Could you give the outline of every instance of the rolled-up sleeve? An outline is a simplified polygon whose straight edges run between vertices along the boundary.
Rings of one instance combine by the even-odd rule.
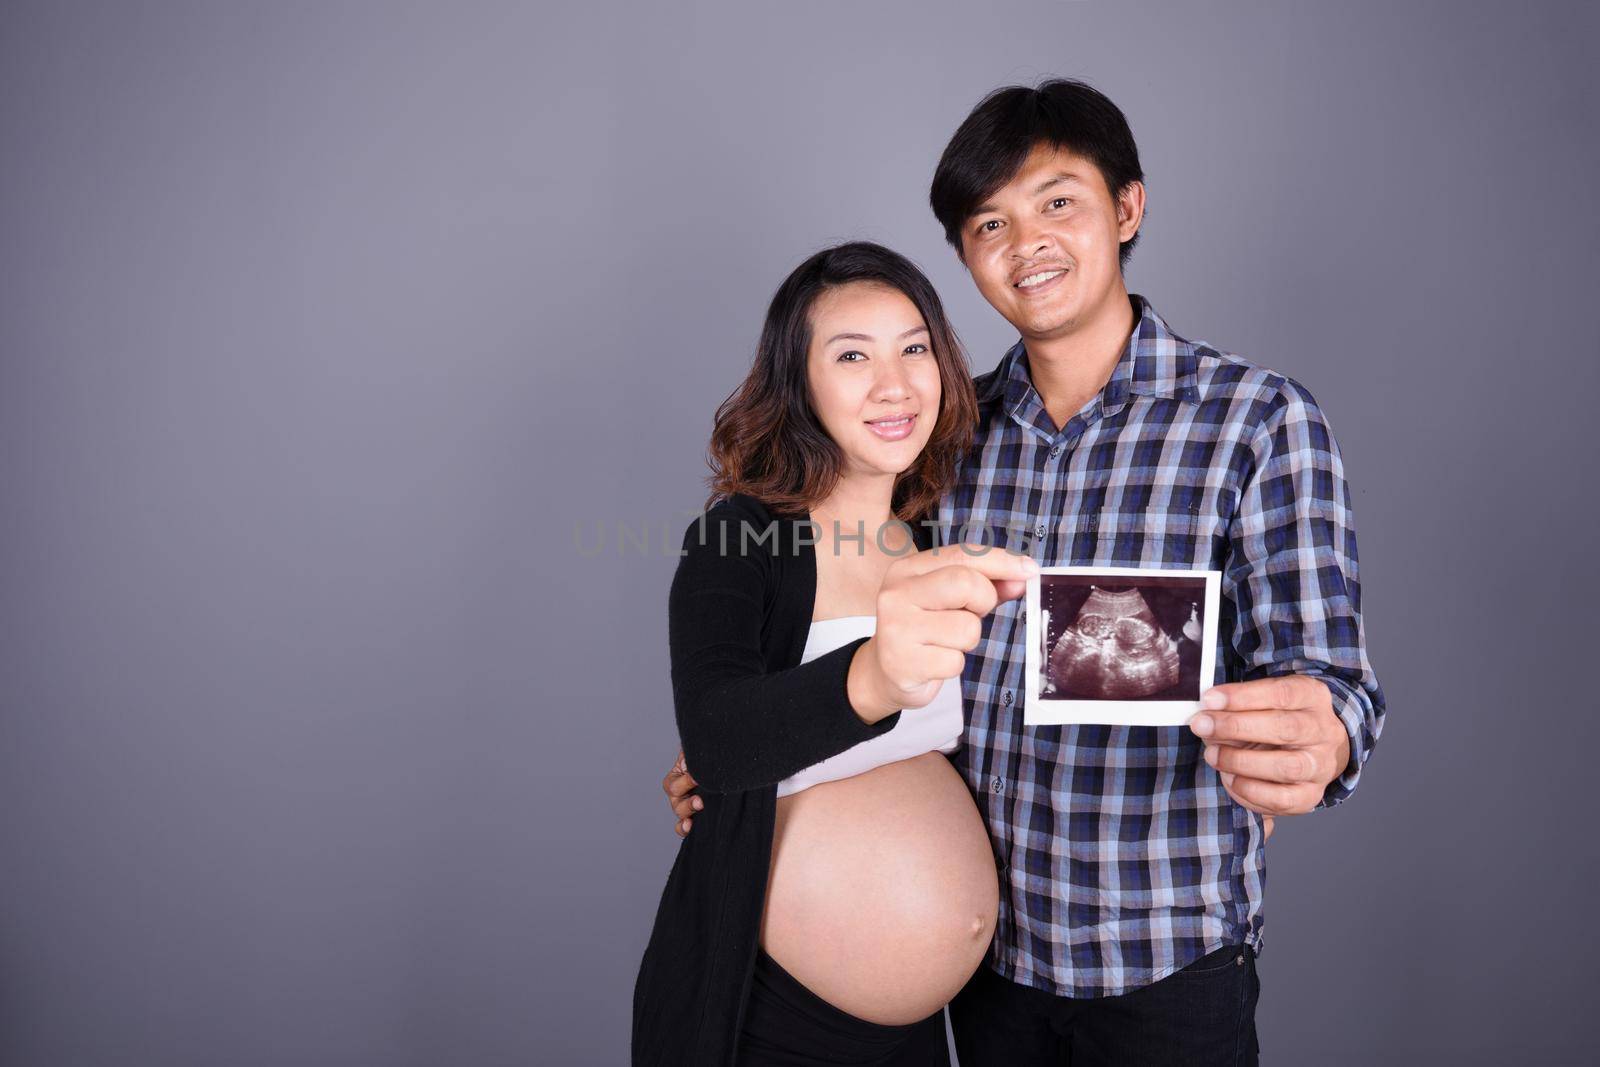
[[[1361,612],[1358,555],[1350,494],[1337,444],[1321,410],[1307,389],[1290,379],[1285,380],[1252,440],[1248,468],[1241,477],[1238,507],[1229,531],[1229,561],[1223,576],[1223,591],[1238,612],[1231,643],[1246,680],[1291,673],[1317,677],[1329,687],[1333,706],[1350,740],[1349,762],[1325,790],[1316,808],[1337,806],[1352,794],[1382,730],[1386,709],[1383,693],[1367,656]]]

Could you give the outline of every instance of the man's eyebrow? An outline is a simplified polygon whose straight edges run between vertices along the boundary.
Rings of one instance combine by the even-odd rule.
[[[1070,172],[1062,172],[1047,179],[1035,188],[1029,195],[1036,196],[1057,184],[1072,183],[1081,183],[1082,179],[1077,175]],[[968,218],[988,212],[998,210],[993,201],[988,201],[974,208]]]
[[[828,339],[824,344],[831,344],[840,340],[855,340],[870,342],[875,340],[873,336],[857,333],[840,333]],[[899,339],[904,339],[920,332],[928,332],[928,328],[924,325],[910,329],[901,334]]]
[[[1043,182],[1035,188],[1032,195],[1038,195],[1056,184],[1075,183],[1081,182],[1081,178],[1076,174],[1069,172],[1061,172]]]

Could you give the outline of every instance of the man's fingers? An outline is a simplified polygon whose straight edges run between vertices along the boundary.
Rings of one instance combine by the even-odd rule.
[[[691,820],[686,818],[681,820],[675,826],[675,831],[680,838],[686,837],[691,825]]]
[[[1226,790],[1241,805],[1263,816],[1301,814],[1313,810],[1322,790],[1315,786],[1299,785],[1286,785],[1228,773],[1223,773],[1222,777]]]
[[[676,760],[672,768],[663,779],[662,785],[669,798],[680,797],[697,787],[697,782],[689,772],[687,768],[684,752],[680,749]]]
[[[1191,731],[1208,742],[1234,743],[1253,742],[1282,746],[1314,743],[1320,738],[1314,719],[1316,713],[1308,710],[1272,708],[1246,711],[1201,711],[1189,720]]]
[[[703,799],[697,795],[691,795],[674,800],[671,805],[673,811],[680,819],[691,817],[703,808]]]
[[[1225,744],[1208,744],[1204,751],[1204,760],[1219,771],[1267,781],[1288,784],[1303,784],[1325,782],[1330,776],[1321,774],[1313,750],[1297,748],[1248,748]]]
[[[1263,816],[1263,840],[1268,840],[1274,831],[1275,819],[1272,815]]]
[[[1202,701],[1216,693],[1227,701],[1222,707],[1229,711],[1249,711],[1271,709],[1310,709],[1329,704],[1331,699],[1327,686],[1315,678],[1292,674],[1213,686],[1202,694]]]

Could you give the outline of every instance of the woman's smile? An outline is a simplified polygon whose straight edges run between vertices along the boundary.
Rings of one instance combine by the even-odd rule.
[[[865,423],[875,435],[886,441],[898,441],[910,436],[918,413],[913,413],[888,416]]]

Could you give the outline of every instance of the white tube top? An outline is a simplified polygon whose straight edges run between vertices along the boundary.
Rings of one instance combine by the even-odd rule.
[[[777,796],[782,797],[820,783],[854,776],[882,765],[906,759],[931,751],[954,752],[961,744],[965,726],[960,679],[946,679],[928,706],[902,710],[894,728],[800,771],[778,783]],[[812,621],[801,662],[807,662],[852,640],[875,633],[876,618],[873,614]]]

